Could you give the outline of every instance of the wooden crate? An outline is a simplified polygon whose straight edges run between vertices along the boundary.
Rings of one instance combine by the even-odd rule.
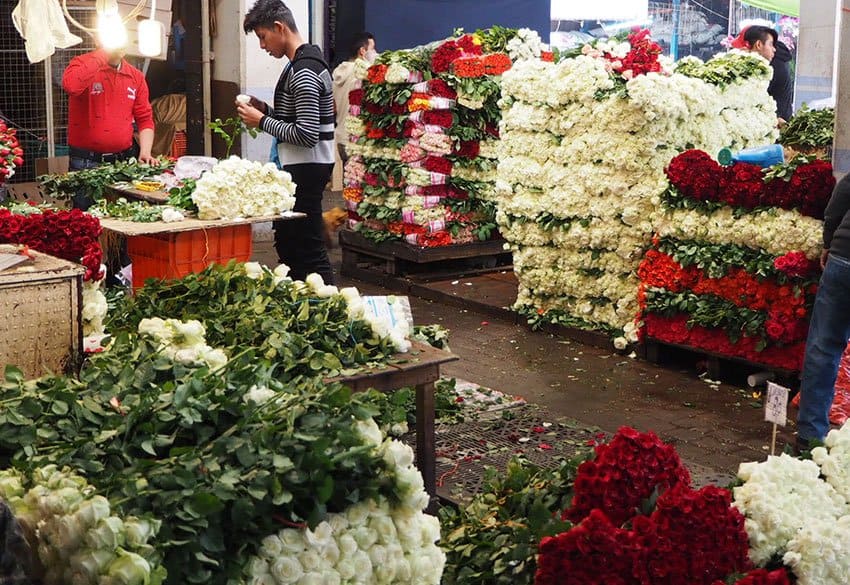
[[[82,281],[85,270],[82,266],[33,251],[34,260],[0,272],[0,312],[4,316],[0,321],[0,374],[7,365],[14,365],[21,369],[27,378],[34,378],[49,373],[74,372],[79,366],[82,353]],[[9,253],[17,248],[13,246],[0,246],[0,252]]]
[[[342,229],[339,233],[339,241],[342,252],[342,274],[370,281],[369,275],[413,276],[419,279],[444,278],[457,274],[478,274],[500,270],[511,269],[512,257],[510,252],[504,249],[504,240],[491,240],[429,248],[416,246],[400,241],[390,241],[377,244],[366,238],[359,233],[349,229]]]

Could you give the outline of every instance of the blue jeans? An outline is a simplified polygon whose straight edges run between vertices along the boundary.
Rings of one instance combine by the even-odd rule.
[[[823,440],[829,430],[829,413],[834,397],[834,391],[840,360],[850,338],[850,260],[838,256],[830,255],[819,284],[811,319],[806,346],[802,377],[800,406],[798,416],[798,437],[804,440]]]

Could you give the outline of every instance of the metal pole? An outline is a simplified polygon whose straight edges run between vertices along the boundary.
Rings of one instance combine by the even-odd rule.
[[[45,106],[46,122],[47,148],[47,157],[51,158],[55,157],[55,150],[56,142],[55,131],[54,102],[52,72],[52,59],[49,55],[44,61]]]
[[[675,62],[679,57],[679,33],[681,13],[681,0],[673,0],[673,27],[671,39],[671,56]]]
[[[206,153],[206,126],[204,102],[203,61],[204,60],[202,34],[203,36],[202,14],[196,5],[190,9],[188,0],[182,0],[182,8],[183,22],[185,29],[184,52],[186,68],[187,124],[186,130],[187,136],[187,150],[189,154],[200,155]]]

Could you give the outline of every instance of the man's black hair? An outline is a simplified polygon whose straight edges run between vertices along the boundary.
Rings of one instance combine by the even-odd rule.
[[[349,46],[349,58],[354,59],[358,57],[360,48],[364,49],[368,48],[369,41],[375,39],[372,33],[363,31],[355,34]]]
[[[243,24],[244,33],[249,34],[259,28],[274,29],[274,22],[280,22],[285,25],[293,32],[298,32],[292,11],[286,6],[282,0],[257,0],[245,16]]]
[[[769,36],[773,39],[775,45],[778,39],[778,35],[776,31],[770,27],[759,25],[754,25],[747,28],[746,32],[744,34],[744,39],[750,48],[758,41],[766,42]]]

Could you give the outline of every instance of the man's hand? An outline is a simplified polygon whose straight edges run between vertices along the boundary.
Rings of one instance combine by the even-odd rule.
[[[778,118],[777,119],[777,127],[778,129],[782,129],[787,123],[788,122],[784,119],[780,117]]]
[[[823,249],[821,254],[820,261],[820,265],[822,269],[825,269],[829,253],[829,249]]]
[[[237,112],[240,117],[246,126],[250,128],[257,128],[264,115],[263,112],[252,105],[248,104],[239,104],[237,107]]]
[[[140,153],[138,158],[139,162],[143,164],[147,164],[151,166],[159,166],[160,162],[158,158],[154,157],[149,153],[145,154]]]

